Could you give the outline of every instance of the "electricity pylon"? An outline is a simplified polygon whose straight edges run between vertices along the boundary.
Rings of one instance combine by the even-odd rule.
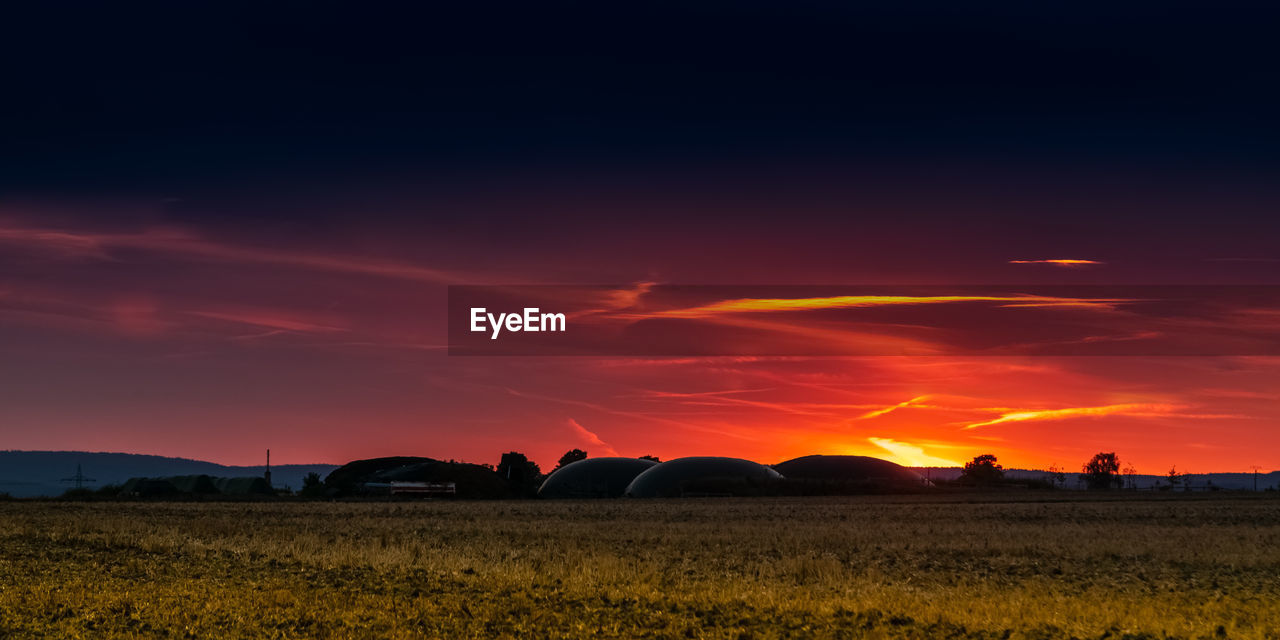
[[[69,478],[62,479],[61,482],[75,482],[75,489],[82,489],[85,482],[96,482],[96,479],[90,478],[83,475],[80,464],[77,464],[76,474]]]

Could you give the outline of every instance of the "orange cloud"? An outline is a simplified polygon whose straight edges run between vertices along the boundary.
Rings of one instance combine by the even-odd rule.
[[[636,305],[642,296],[649,292],[657,283],[648,281],[636,283],[632,288],[615,290],[611,291],[607,296],[609,303],[609,307],[613,309],[623,309],[632,307]]]
[[[619,456],[619,453],[610,445],[603,440],[595,433],[585,428],[573,418],[569,418],[567,422],[571,430],[589,447],[598,447],[598,449],[608,456]]]
[[[776,312],[877,307],[882,306],[936,304],[968,302],[1002,302],[1025,306],[1038,305],[1102,306],[1108,308],[1117,303],[1131,302],[1133,300],[1120,298],[1066,298],[1030,295],[994,296],[969,296],[963,295],[941,296],[860,295],[807,298],[746,298],[725,300],[691,308],[657,311],[644,317],[704,318],[723,314],[751,312]]]
[[[609,290],[602,294],[599,308],[586,309],[568,314],[569,318],[579,318],[601,314],[607,314],[618,311],[632,308],[658,283],[646,281],[634,283],[633,287]]]
[[[1061,267],[1074,268],[1093,265],[1101,265],[1106,263],[1100,261],[1076,259],[1044,259],[1042,260],[1009,260],[1008,264],[1048,264]]]
[[[1068,419],[1069,418],[1111,415],[1152,416],[1170,415],[1183,408],[1183,405],[1163,404],[1144,404],[1130,403],[1091,407],[1079,407],[1049,410],[1026,410],[1005,412],[997,419],[969,424],[963,428],[968,429],[1013,422]]]
[[[900,403],[883,408],[871,411],[853,419],[856,420],[863,420],[878,417],[892,412],[898,409],[907,407],[924,400],[929,396],[919,396]]]
[[[714,318],[713,322],[722,325],[767,331],[830,345],[833,351],[851,353],[861,352],[874,354],[891,353],[907,355],[931,355],[946,352],[946,346],[939,343],[886,333],[816,327],[784,321],[778,322],[739,316]]]
[[[826,411],[812,411],[813,404],[785,402],[772,402],[752,400],[727,396],[728,394],[745,393],[757,391],[768,391],[764,390],[733,390],[714,392],[688,393],[651,392],[647,396],[657,399],[676,399],[682,404],[713,406],[743,406],[755,409],[762,409],[798,415],[835,417],[839,415]]]

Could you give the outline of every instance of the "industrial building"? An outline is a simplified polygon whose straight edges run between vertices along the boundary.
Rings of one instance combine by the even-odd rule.
[[[659,463],[646,459],[615,457],[602,457],[576,461],[554,471],[543,483],[538,492],[540,498],[618,498],[624,495],[629,484],[640,474]]]
[[[783,462],[772,466],[787,478],[789,492],[843,493],[877,491],[914,490],[931,485],[926,479],[906,467],[875,457],[847,455],[808,455]]]
[[[768,467],[748,460],[724,457],[686,457],[660,463],[640,473],[628,486],[625,492],[625,496],[638,498],[669,497],[734,496],[768,495],[774,493],[783,479],[780,473]]]
[[[352,461],[331,472],[324,481],[326,494],[332,497],[397,495],[427,497],[452,497],[464,499],[492,499],[510,497],[511,491],[506,481],[491,469],[480,465],[421,457],[399,456]]]

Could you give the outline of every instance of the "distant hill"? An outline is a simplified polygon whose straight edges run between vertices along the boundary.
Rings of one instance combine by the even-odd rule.
[[[1210,486],[1231,490],[1253,490],[1255,481],[1254,473],[1223,473],[1197,473],[1187,474],[1184,478],[1193,488],[1198,489]],[[914,471],[931,479],[952,480],[961,475],[962,469],[957,467],[914,467]],[[1005,477],[1009,479],[1047,480],[1050,472],[1039,470],[1015,469],[1005,469]],[[1136,486],[1141,489],[1169,484],[1165,475],[1147,475],[1137,474],[1133,479]],[[1280,487],[1280,471],[1256,475],[1257,490]],[[1066,478],[1063,488],[1070,489],[1083,489],[1084,485],[1079,480],[1079,472],[1065,472]]]
[[[7,493],[15,497],[56,496],[73,487],[73,483],[59,481],[74,475],[79,464],[85,476],[98,480],[85,485],[91,488],[122,483],[132,477],[144,477],[204,474],[223,477],[262,476],[265,466],[227,466],[205,461],[151,455],[65,451],[0,451],[0,493]],[[312,472],[325,476],[338,466],[329,464],[272,465],[272,484],[277,487],[300,488],[304,477]]]

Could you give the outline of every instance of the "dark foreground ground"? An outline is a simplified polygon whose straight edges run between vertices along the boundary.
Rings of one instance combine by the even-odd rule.
[[[1049,493],[993,496],[562,502],[275,503],[118,503],[0,502],[0,638],[202,638],[635,637],[748,638],[797,637],[902,638],[1280,638],[1280,501],[1263,495],[1089,497]]]

